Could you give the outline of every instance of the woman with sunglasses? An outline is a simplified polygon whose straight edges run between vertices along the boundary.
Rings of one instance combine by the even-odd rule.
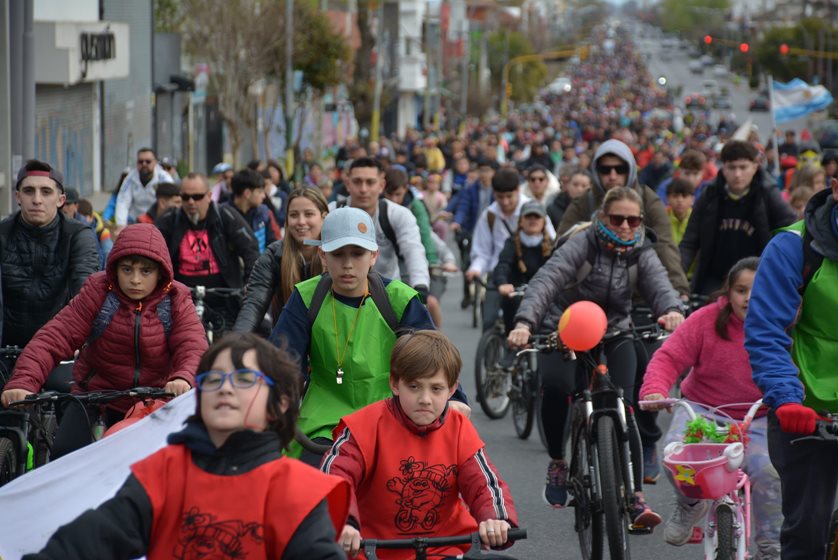
[[[294,436],[299,407],[299,388],[296,364],[285,352],[250,333],[225,337],[203,354],[196,377],[196,411],[182,431],[169,435],[168,446],[131,466],[131,473],[113,498],[57,530],[40,553],[25,556],[26,560],[107,558],[111,559],[215,557],[339,560],[346,557],[336,542],[337,529],[342,529],[348,516],[350,489],[345,480],[327,475],[281,454]]]
[[[633,189],[613,186],[606,194],[601,208],[593,218],[593,222],[565,240],[529,282],[528,289],[515,318],[515,329],[509,334],[509,344],[514,347],[525,346],[533,332],[555,332],[562,311],[575,301],[588,300],[599,304],[607,314],[609,329],[628,330],[631,326],[632,295],[636,287],[667,330],[673,330],[684,320],[681,304],[653,247],[654,233],[643,226],[642,201]],[[539,368],[543,385],[543,404],[541,412],[550,458],[544,496],[548,504],[557,508],[566,506],[569,500],[567,483],[568,465],[564,455],[566,440],[565,427],[570,399],[581,380],[577,375],[575,362],[565,362],[558,353],[540,355]],[[634,391],[637,358],[632,336],[628,334],[609,339],[605,344],[605,352],[611,378],[623,388],[625,398],[631,402]],[[634,434],[631,450],[637,494],[633,523],[651,528],[660,523],[661,518],[647,506],[642,495],[642,452],[636,424],[630,416],[629,428]]]

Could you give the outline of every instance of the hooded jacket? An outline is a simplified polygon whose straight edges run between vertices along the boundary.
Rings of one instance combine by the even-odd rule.
[[[654,247],[669,277],[670,282],[677,292],[683,295],[689,294],[689,285],[682,267],[679,252],[672,240],[670,223],[663,203],[653,190],[640,184],[637,177],[637,165],[629,147],[619,140],[612,139],[605,142],[597,149],[591,165],[593,184],[588,193],[573,200],[563,215],[557,234],[560,236],[576,223],[589,221],[593,213],[599,209],[605,196],[605,190],[596,171],[596,162],[605,155],[613,155],[628,163],[630,170],[625,185],[637,191],[643,201],[643,212],[645,225],[655,233],[657,240]]]
[[[172,264],[162,235],[155,227],[147,224],[135,224],[124,229],[117,239],[108,259],[107,270],[91,276],[76,297],[35,335],[18,360],[12,378],[4,388],[39,392],[51,370],[62,360],[72,356],[75,350],[82,349],[73,367],[74,391],[119,390],[137,386],[161,387],[175,378],[181,378],[192,384],[200,357],[207,348],[205,332],[193,305],[189,288],[173,280]],[[138,255],[159,262],[160,279],[157,287],[149,296],[138,302],[130,299],[119,288],[116,266],[120,259],[130,255]],[[86,343],[109,291],[114,291],[121,304],[107,327],[94,342]],[[171,302],[172,326],[168,339],[156,308],[168,293]]]
[[[678,295],[672,287],[658,257],[652,249],[654,245],[654,233],[647,230],[645,235],[627,256],[605,249],[592,228],[573,236],[560,246],[529,282],[527,290],[516,315],[515,322],[526,323],[532,332],[554,332],[565,308],[576,301],[587,300],[597,303],[606,312],[609,328],[629,328],[633,288],[630,284],[629,273],[630,259],[637,259],[637,289],[658,317],[669,311],[682,311]],[[576,285],[576,274],[587,259],[590,244],[596,244],[596,255],[591,271],[580,284]]]

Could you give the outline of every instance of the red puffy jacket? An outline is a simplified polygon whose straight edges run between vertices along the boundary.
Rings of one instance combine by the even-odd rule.
[[[95,273],[88,278],[78,295],[38,332],[25,348],[17,362],[11,379],[4,389],[22,389],[34,392],[39,391],[51,370],[62,360],[72,356],[76,349],[82,349],[73,368],[74,391],[113,389],[125,389],[135,386],[161,387],[174,378],[181,378],[192,384],[200,358],[208,346],[204,329],[194,307],[189,288],[173,279],[173,271],[168,249],[159,229],[149,224],[135,224],[125,228],[118,237],[108,258],[106,271]],[[115,264],[122,258],[130,255],[140,255],[160,263],[161,278],[155,291],[140,302],[129,299],[119,288]],[[114,290],[121,303],[109,325],[97,340],[85,347],[94,322],[110,290]],[[167,292],[171,300],[172,326],[168,339],[156,308]],[[135,347],[135,328],[139,345]]]

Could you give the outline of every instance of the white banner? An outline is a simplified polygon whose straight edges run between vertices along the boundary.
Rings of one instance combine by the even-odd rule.
[[[130,473],[130,465],[146,457],[166,445],[166,439],[169,434],[181,429],[185,420],[195,412],[195,391],[189,391],[142,420],[108,437],[32,471],[0,488],[0,560],[19,560],[23,554],[39,551],[54,532],[61,526],[71,521],[88,509],[96,507],[114,495]]]

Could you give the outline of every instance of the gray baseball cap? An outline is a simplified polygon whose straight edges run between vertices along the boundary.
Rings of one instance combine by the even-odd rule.
[[[356,208],[344,207],[330,212],[324,220],[321,230],[321,240],[305,240],[303,244],[318,246],[325,252],[331,252],[348,245],[355,245],[371,251],[378,251],[378,246],[376,240],[376,228],[371,216],[365,211]]]
[[[539,201],[531,200],[524,203],[521,208],[520,215],[521,217],[529,215],[536,214],[541,217],[546,216],[546,211],[543,205]]]

